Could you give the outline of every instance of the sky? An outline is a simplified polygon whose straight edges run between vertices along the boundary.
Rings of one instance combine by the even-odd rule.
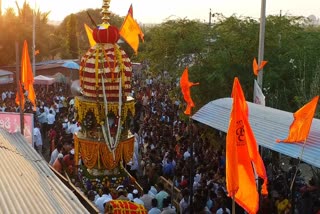
[[[208,23],[210,8],[213,13],[221,13],[226,16],[229,16],[234,14],[238,16],[247,16],[255,18],[259,18],[261,9],[261,0],[111,0],[110,11],[120,16],[125,16],[131,3],[133,6],[133,13],[136,20],[141,23],[161,23],[170,17],[174,19],[180,18],[195,19]],[[31,6],[38,8],[43,12],[51,11],[49,16],[49,20],[56,21],[62,21],[67,15],[91,8],[101,8],[103,0],[26,0]],[[266,15],[279,15],[281,10],[281,14],[308,16],[312,14],[319,18],[320,14],[319,0],[266,0]],[[15,3],[16,0],[2,0],[2,7],[3,13],[7,7],[12,7],[16,8]],[[17,0],[18,4],[22,5],[25,0],[21,0]]]

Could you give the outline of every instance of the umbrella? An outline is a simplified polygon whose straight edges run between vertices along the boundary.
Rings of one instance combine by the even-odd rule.
[[[77,71],[80,67],[76,62],[72,61],[67,61],[61,66],[71,69],[77,69]]]

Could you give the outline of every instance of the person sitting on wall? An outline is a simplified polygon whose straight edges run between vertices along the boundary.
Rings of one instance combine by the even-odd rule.
[[[63,161],[65,166],[66,171],[68,174],[68,175],[73,177],[75,172],[74,167],[75,169],[74,154],[74,149],[71,149],[68,154],[63,157]]]
[[[52,165],[52,166],[55,170],[61,174],[63,173],[63,157],[64,157],[62,153],[59,153],[56,159]]]

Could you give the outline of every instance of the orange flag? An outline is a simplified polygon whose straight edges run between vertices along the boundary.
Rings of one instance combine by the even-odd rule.
[[[187,104],[186,110],[183,112],[187,115],[190,115],[191,113],[191,108],[195,106],[193,101],[191,97],[190,88],[191,87],[195,85],[199,85],[198,81],[197,83],[189,82],[188,71],[188,67],[186,67],[181,77],[180,81],[180,85],[182,93],[184,97],[184,99]]]
[[[228,194],[231,197],[242,207],[249,213],[256,213],[259,208],[259,196],[256,185],[254,170],[264,181],[261,191],[263,195],[267,195],[267,176],[264,164],[260,156],[255,138],[248,119],[248,107],[240,84],[237,77],[236,79],[235,77],[232,91],[233,103],[229,124],[229,128],[227,133],[226,148],[226,182]]]
[[[96,44],[96,42],[93,37],[93,33],[92,35],[93,30],[87,25],[84,23],[84,25],[89,42],[91,48],[92,47]]]
[[[267,64],[267,61],[262,61],[260,65],[259,66],[256,60],[256,58],[254,58],[253,63],[253,71],[256,76],[257,76],[260,70],[264,68],[263,67]]]
[[[131,14],[133,13],[132,9],[132,5],[131,5],[127,15],[124,22],[121,27],[119,32],[121,36],[131,47],[135,52],[137,55],[139,43],[139,36],[141,40],[144,41],[144,35],[140,27],[136,21],[133,18]]]
[[[21,84],[24,85],[24,88],[27,92],[28,90],[28,99],[30,100],[34,107],[35,110],[36,106],[36,98],[33,86],[34,79],[33,76],[32,68],[28,51],[28,45],[26,40],[25,39],[22,52],[21,67]]]
[[[289,135],[287,139],[281,140],[277,139],[276,142],[284,142],[288,143],[303,142],[307,139],[315,112],[318,103],[319,97],[319,95],[313,98],[310,102],[304,105],[304,106],[294,113],[294,120],[290,127],[289,131]]]

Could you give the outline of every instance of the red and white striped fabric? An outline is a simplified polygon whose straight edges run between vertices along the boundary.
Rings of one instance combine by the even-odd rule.
[[[82,89],[84,97],[99,98],[103,98],[102,80],[100,76],[104,76],[105,89],[108,102],[117,102],[119,99],[119,82],[124,77],[124,85],[122,85],[122,95],[126,97],[131,93],[131,85],[132,67],[131,62],[129,58],[125,52],[116,44],[105,43],[105,44],[98,43],[89,49],[86,54],[82,57],[81,61],[79,74],[80,80],[80,85]],[[122,69],[122,72],[119,71]]]

